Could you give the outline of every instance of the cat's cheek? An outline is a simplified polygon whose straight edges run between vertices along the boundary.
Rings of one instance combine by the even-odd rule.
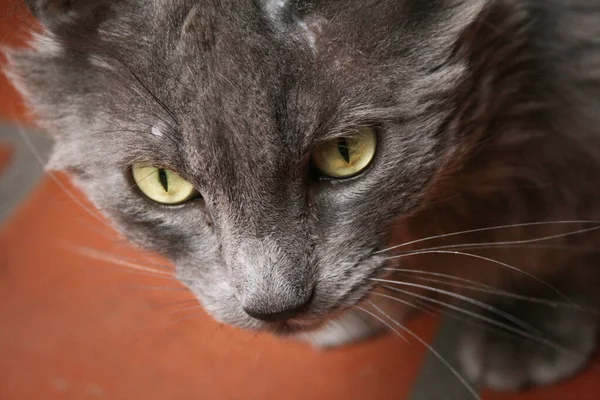
[[[176,277],[181,281],[200,303],[205,311],[217,321],[225,324],[232,325],[248,329],[260,329],[260,323],[252,319],[245,313],[236,297],[227,275],[226,270],[221,261],[215,257],[208,258],[204,257],[200,258],[192,256],[176,263]]]
[[[245,329],[256,330],[260,330],[264,328],[259,321],[249,317],[243,310],[227,282],[222,282],[210,288],[199,282],[196,285],[188,280],[185,284],[198,300],[206,312],[216,321],[225,324],[234,326]]]

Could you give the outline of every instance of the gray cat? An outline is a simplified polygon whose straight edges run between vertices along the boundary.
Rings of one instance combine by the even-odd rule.
[[[600,0],[27,0],[28,5],[46,29],[32,41],[32,48],[10,51],[7,71],[42,125],[57,138],[49,168],[65,170],[128,239],[174,260],[178,276],[216,319],[239,327],[301,337],[320,347],[338,346],[369,337],[389,326],[398,329],[418,306],[446,306],[459,299],[478,309],[479,319],[513,334],[500,336],[478,328],[466,329],[459,352],[464,374],[498,389],[513,389],[556,382],[583,368],[594,349],[599,325],[592,311],[599,282],[598,226],[600,207]],[[453,309],[471,315],[459,302]]]

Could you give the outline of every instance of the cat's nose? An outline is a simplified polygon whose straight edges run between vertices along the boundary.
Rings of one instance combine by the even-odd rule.
[[[251,299],[254,300],[249,302],[243,306],[244,311],[253,318],[267,322],[276,322],[288,320],[302,313],[307,310],[314,297],[314,291],[311,291],[309,295],[303,300],[289,303],[272,304],[257,298]]]

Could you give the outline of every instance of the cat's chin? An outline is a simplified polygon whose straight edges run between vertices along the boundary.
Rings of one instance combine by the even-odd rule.
[[[318,322],[283,321],[281,322],[269,323],[265,324],[262,330],[281,337],[286,337],[309,333],[314,332],[322,328],[326,321]]]

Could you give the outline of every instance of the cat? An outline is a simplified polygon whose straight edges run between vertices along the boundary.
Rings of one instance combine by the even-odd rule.
[[[388,328],[399,329],[420,307],[447,307],[514,335],[493,334],[481,328],[465,328],[458,354],[464,375],[496,389],[512,390],[558,382],[584,368],[595,348],[599,325],[596,312],[598,286],[600,195],[600,0],[112,0],[26,0],[43,27],[27,49],[9,49],[6,70],[39,122],[57,140],[47,168],[65,170],[126,238],[175,262],[178,277],[217,320],[240,327],[299,338],[326,349],[370,338]]]

